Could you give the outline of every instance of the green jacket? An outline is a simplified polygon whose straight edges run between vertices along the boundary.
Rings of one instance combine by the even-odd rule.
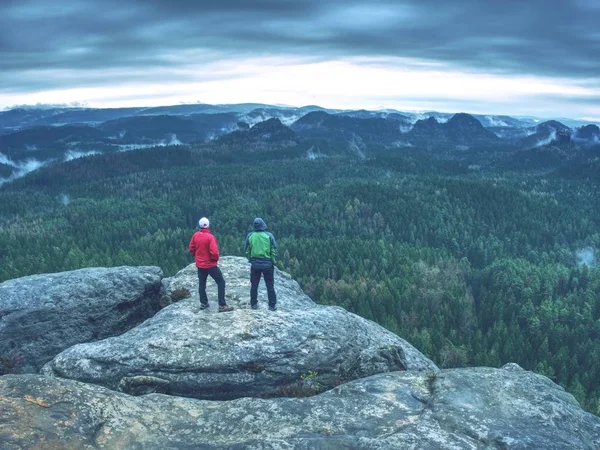
[[[266,231],[266,223],[261,219],[256,219],[254,223],[254,231],[249,233],[246,238],[245,245],[245,253],[248,260],[252,263],[252,267],[262,269],[266,269],[274,266],[277,259],[277,247],[275,239],[271,232]]]

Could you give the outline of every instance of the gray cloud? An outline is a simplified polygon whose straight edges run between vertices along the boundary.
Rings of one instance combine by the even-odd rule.
[[[600,56],[600,9],[596,0],[533,0],[521,1],[437,0],[372,1],[342,0],[319,1],[245,0],[198,1],[192,0],[151,0],[121,1],[45,0],[5,1],[0,6],[0,92],[20,92],[81,86],[101,86],[119,81],[184,80],[191,75],[173,73],[173,68],[204,64],[225,59],[259,56],[283,56],[324,60],[349,56],[402,57],[441,62],[462,70],[570,78],[600,89]],[[205,73],[203,77],[210,80],[215,74]]]
[[[540,101],[550,103],[571,103],[575,105],[600,105],[600,95],[590,95],[566,94],[539,94],[534,96],[531,96],[531,100]]]

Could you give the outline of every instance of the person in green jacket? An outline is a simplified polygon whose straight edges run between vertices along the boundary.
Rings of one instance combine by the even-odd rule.
[[[276,294],[274,287],[274,266],[276,262],[277,254],[277,246],[273,234],[267,231],[267,226],[263,219],[259,218],[255,218],[253,224],[253,231],[248,234],[245,241],[245,254],[251,264],[251,309],[258,309],[258,287],[262,274],[267,288],[269,310],[274,311],[277,309],[276,305],[277,301]]]

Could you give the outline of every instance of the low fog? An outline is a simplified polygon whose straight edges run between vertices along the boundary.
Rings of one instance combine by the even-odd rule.
[[[590,267],[596,265],[595,250],[591,247],[586,247],[576,252],[577,260],[577,264],[580,266],[586,265]]]

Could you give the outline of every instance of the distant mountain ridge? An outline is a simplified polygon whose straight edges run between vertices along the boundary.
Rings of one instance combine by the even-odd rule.
[[[503,116],[438,113],[434,111],[426,113],[405,113],[393,110],[330,110],[312,105],[299,108],[249,103],[228,105],[193,104],[143,108],[121,108],[107,109],[79,108],[17,109],[0,112],[0,184],[45,165],[59,163],[79,157],[158,146],[189,145],[203,148],[203,152],[215,152],[218,147],[221,156],[228,155],[228,161],[251,152],[268,152],[277,157],[318,157],[344,154],[365,159],[376,153],[397,151],[401,149],[420,148],[430,152],[478,151],[484,149],[510,151],[528,150],[572,143],[583,147],[597,145],[600,141],[600,128],[592,123],[574,129],[556,120],[535,123],[533,119]],[[552,150],[561,161],[568,152]]]
[[[455,114],[434,111],[412,112],[389,109],[372,111],[366,110],[352,110],[330,109],[314,105],[299,107],[272,105],[258,103],[216,104],[191,104],[149,107],[109,108],[69,107],[30,108],[20,107],[0,111],[0,130],[11,131],[29,127],[50,125],[57,126],[76,123],[82,123],[94,125],[111,120],[127,117],[138,116],[168,115],[185,116],[196,114],[236,113],[240,116],[260,116],[261,121],[272,117],[279,118],[284,124],[290,125],[292,117],[296,120],[309,112],[322,111],[332,114],[341,114],[357,118],[379,118],[397,120],[405,120],[414,124],[416,121],[432,117],[442,123],[448,120]],[[485,127],[512,127],[521,128],[533,126],[544,121],[531,117],[513,117],[505,115],[471,114]],[[586,126],[586,122],[579,120],[555,118],[566,123],[574,127]]]

